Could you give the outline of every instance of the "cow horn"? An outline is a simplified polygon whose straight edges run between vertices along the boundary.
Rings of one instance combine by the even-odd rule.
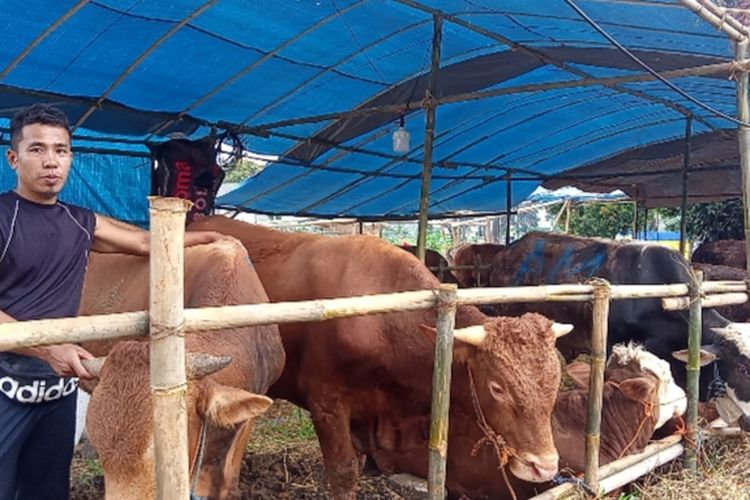
[[[103,365],[106,360],[106,357],[95,357],[97,358],[86,359],[82,359],[81,363],[88,373],[93,377],[98,378],[100,375],[101,369]]]
[[[476,325],[472,326],[454,330],[454,338],[463,342],[477,346],[479,346],[484,340],[487,334],[483,325]]]
[[[552,329],[556,338],[562,337],[562,336],[566,335],[572,331],[574,327],[572,324],[564,323],[553,322]]]
[[[232,359],[230,356],[217,356],[205,353],[188,353],[186,357],[186,374],[188,379],[200,379],[222,369],[230,363]]]

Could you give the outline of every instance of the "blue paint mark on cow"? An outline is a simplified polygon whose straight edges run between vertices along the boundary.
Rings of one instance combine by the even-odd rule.
[[[572,277],[588,278],[594,276],[595,272],[605,264],[607,258],[606,245],[595,246],[592,252],[581,251],[573,246],[564,247],[560,256],[552,262],[550,267],[545,270],[545,240],[536,240],[534,244],[532,251],[523,259],[513,280],[513,284],[532,283],[557,283],[564,282],[565,278]]]
[[[513,280],[513,284],[519,284],[523,282],[525,278],[531,278],[534,270],[538,270],[539,275],[544,267],[544,260],[543,256],[544,252],[544,240],[539,240],[534,243],[532,251],[523,259]]]

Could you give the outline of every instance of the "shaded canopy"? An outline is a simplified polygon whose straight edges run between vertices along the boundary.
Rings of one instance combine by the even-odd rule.
[[[0,48],[0,129],[8,127],[7,118],[22,105],[45,100],[62,106],[77,127],[75,135],[78,148],[146,154],[143,141],[157,141],[176,131],[195,138],[228,128],[239,134],[249,150],[279,157],[262,172],[219,200],[221,204],[264,213],[371,219],[413,218],[418,214],[425,122],[422,105],[429,78],[435,13],[443,18],[430,210],[430,217],[505,211],[507,173],[512,173],[512,203],[517,205],[543,181],[550,187],[574,183],[587,189],[621,189],[652,204],[673,203],[681,190],[681,165],[687,114],[693,114],[693,146],[691,199],[701,200],[739,194],[735,126],[653,79],[640,78],[644,69],[600,34],[564,0],[333,0],[280,2],[267,0],[5,0],[0,7],[0,27],[5,36]],[[575,4],[652,69],[662,72],[732,61],[734,51],[728,39],[674,0],[575,0]],[[735,115],[735,85],[727,71],[671,79],[677,86],[702,103],[728,115]],[[403,156],[391,152],[391,135],[403,113],[412,148]]]

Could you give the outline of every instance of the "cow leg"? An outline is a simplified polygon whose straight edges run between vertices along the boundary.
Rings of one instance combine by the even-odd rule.
[[[329,391],[321,390],[317,395],[311,395],[310,413],[316,432],[323,456],[325,471],[334,498],[338,500],[352,500],[356,498],[356,487],[362,464],[353,446],[350,428],[350,408],[339,399],[333,391]]]

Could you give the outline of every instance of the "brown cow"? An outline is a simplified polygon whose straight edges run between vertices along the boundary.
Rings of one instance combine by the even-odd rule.
[[[494,257],[504,246],[499,244],[485,243],[483,244],[465,244],[455,249],[452,253],[452,266],[476,266],[472,269],[455,269],[453,272],[457,279],[460,286],[466,288],[478,286],[489,286],[490,269],[490,265]]]
[[[675,384],[667,362],[635,345],[617,345],[606,364],[602,414],[600,464],[606,464],[622,456],[642,452],[654,431],[672,418],[681,416],[686,408],[686,393]],[[450,425],[451,439],[448,450],[447,487],[453,496],[466,495],[472,498],[510,498],[503,476],[498,471],[498,461],[492,446],[484,446],[472,457],[472,450],[483,437],[474,416],[452,411]],[[366,430],[360,440],[372,448],[367,450],[381,472],[406,472],[427,478],[427,461],[429,414],[408,420],[394,420]],[[583,472],[585,451],[585,425],[588,403],[589,364],[577,362],[566,367],[568,374],[580,387],[559,393],[552,417],[554,440],[560,455],[560,467]],[[519,498],[527,498],[551,487],[552,483],[534,484],[512,478],[512,486]]]
[[[336,498],[353,498],[362,463],[357,451],[364,451],[364,444],[357,441],[358,429],[378,427],[380,421],[400,420],[429,413],[435,340],[419,330],[421,325],[436,324],[435,310],[428,310],[334,319],[327,322],[284,324],[280,328],[288,359],[283,375],[269,392],[309,409],[322,450],[328,480]],[[558,456],[553,443],[550,420],[560,377],[560,365],[554,349],[555,334],[553,322],[535,313],[519,318],[489,318],[470,306],[458,307],[456,325],[472,329],[455,340],[452,393],[454,411],[473,412],[467,372],[473,372],[479,403],[492,427],[517,452],[510,462],[510,471],[517,476],[532,481],[548,480],[556,474]],[[313,234],[286,233],[221,217],[206,218],[192,224],[191,229],[211,229],[238,237],[246,247],[272,301],[303,300],[438,288],[439,282],[416,258],[378,238],[359,235],[332,238]]]
[[[205,428],[206,443],[195,493],[212,499],[238,498],[239,467],[254,417],[266,409],[272,401],[263,395],[282,372],[284,354],[277,326],[263,326],[194,333],[186,336],[186,351],[211,355],[224,363],[212,368],[221,368],[231,358],[229,365],[213,374],[197,373],[188,384],[189,450],[192,467],[197,454],[199,434]],[[116,342],[90,344],[85,346],[97,355],[108,354],[92,392],[87,419],[88,435],[102,462],[107,500],[155,498],[152,409],[149,388],[149,352],[147,343],[136,341]],[[185,249],[185,307],[198,307],[267,302],[267,297],[244,249],[235,242],[224,241]],[[148,258],[113,254],[92,254],[86,277],[81,314],[99,314],[143,310],[148,307]]]
[[[746,268],[746,253],[744,240],[720,240],[701,244],[693,253],[690,261],[708,264],[723,265],[744,269]]]

